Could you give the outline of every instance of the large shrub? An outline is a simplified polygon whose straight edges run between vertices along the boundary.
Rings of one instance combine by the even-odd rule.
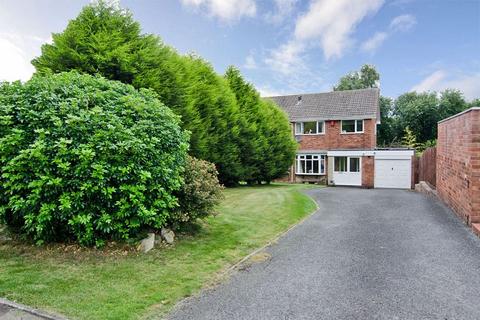
[[[182,224],[195,222],[196,219],[200,219],[215,213],[215,207],[223,197],[222,191],[222,187],[219,183],[217,171],[214,164],[188,156],[185,168],[184,179],[184,183],[179,191],[176,192],[179,202],[179,206],[170,217],[170,224],[177,226]]]
[[[144,89],[139,91],[128,85],[102,78],[74,73],[62,73],[53,76],[35,77],[27,83],[4,83],[0,85],[0,220],[15,229],[39,242],[46,241],[74,240],[84,245],[99,245],[104,239],[117,238],[125,239],[134,236],[145,228],[158,228],[165,224],[171,211],[176,208],[177,200],[173,193],[180,188],[188,144],[188,135],[180,129],[178,117],[160,102],[152,92]]]

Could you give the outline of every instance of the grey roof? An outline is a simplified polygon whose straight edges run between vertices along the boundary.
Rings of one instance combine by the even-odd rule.
[[[380,120],[379,101],[379,89],[375,88],[367,89],[326,92],[328,93],[301,94],[282,96],[266,97],[266,99],[271,99],[283,109],[288,114],[290,121],[322,120],[361,119],[375,119]]]

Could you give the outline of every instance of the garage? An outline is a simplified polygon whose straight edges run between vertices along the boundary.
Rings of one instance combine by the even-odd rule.
[[[413,150],[384,150],[375,152],[374,179],[374,188],[390,188],[409,189],[411,188],[412,168],[412,162]]]

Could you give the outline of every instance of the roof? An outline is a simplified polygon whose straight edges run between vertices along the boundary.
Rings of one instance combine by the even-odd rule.
[[[327,92],[325,93],[302,94],[268,97],[265,98],[272,100],[285,111],[292,122],[298,121],[321,120],[375,119],[380,120],[379,99],[379,88]]]

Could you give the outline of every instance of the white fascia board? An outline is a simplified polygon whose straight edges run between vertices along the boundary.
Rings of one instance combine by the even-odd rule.
[[[376,151],[375,152],[375,159],[404,159],[409,160],[414,154],[414,150],[378,150]]]
[[[341,156],[354,157],[369,156],[373,156],[375,152],[376,151],[370,150],[335,150],[333,151],[329,151],[327,152],[327,156]]]

